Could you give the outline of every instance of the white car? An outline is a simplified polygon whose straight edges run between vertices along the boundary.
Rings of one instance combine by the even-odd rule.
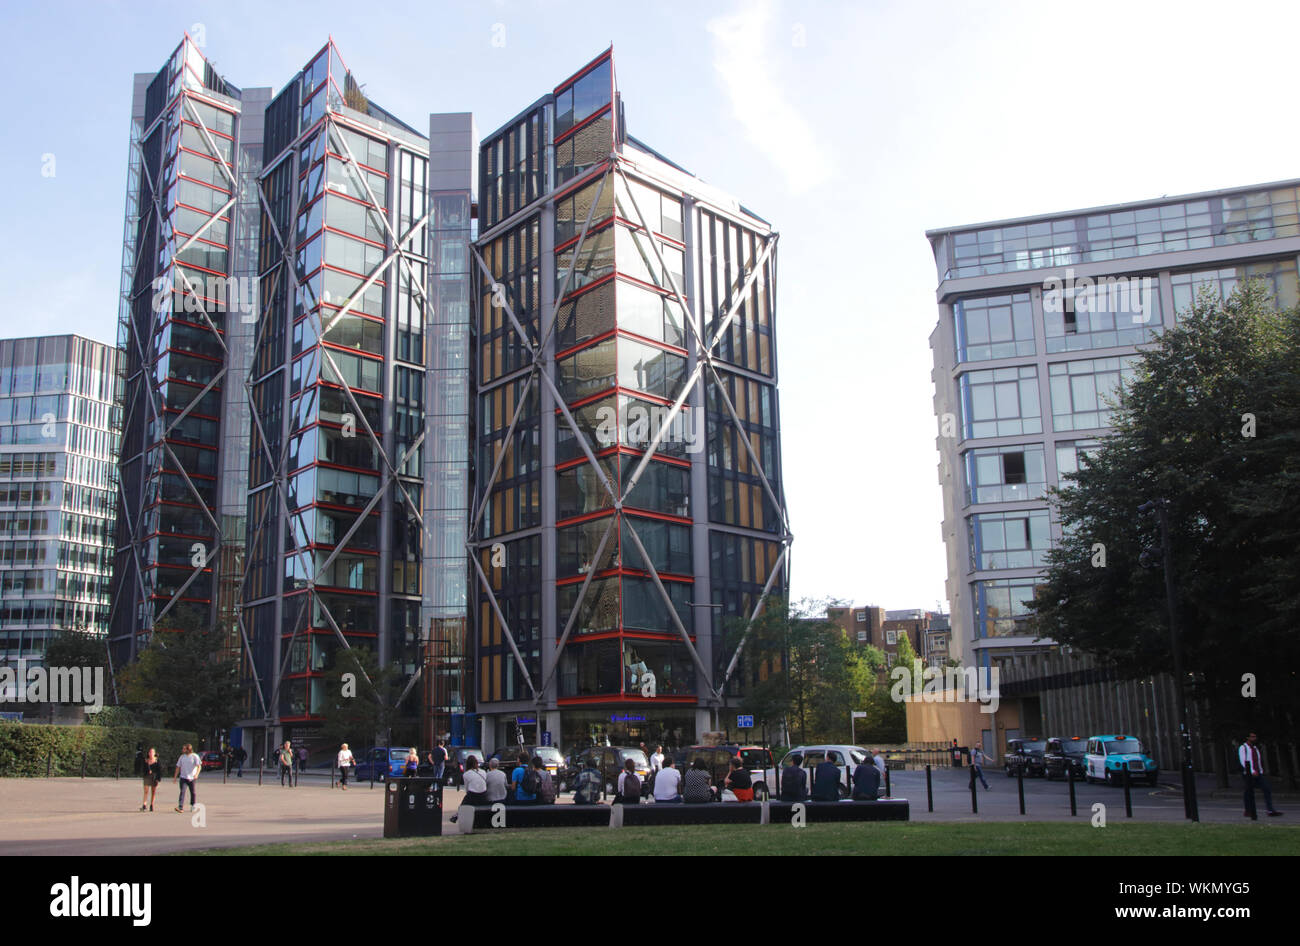
[[[827,753],[832,752],[836,754],[841,776],[841,797],[846,798],[852,794],[852,772],[862,762],[870,762],[871,758],[870,751],[858,746],[835,744],[823,744],[821,745],[799,746],[792,748],[782,760],[781,765],[783,771],[791,762],[792,757],[796,755],[802,756],[801,766],[807,773],[809,793],[811,793],[816,766],[826,760]],[[878,797],[883,797],[885,792],[883,776],[877,793]]]

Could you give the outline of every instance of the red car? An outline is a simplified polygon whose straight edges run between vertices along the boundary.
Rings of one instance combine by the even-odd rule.
[[[205,771],[214,769],[221,770],[224,766],[224,758],[220,752],[214,751],[208,751],[201,754],[201,770]]]

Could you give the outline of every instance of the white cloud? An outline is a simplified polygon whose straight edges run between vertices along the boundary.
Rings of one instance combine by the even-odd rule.
[[[769,52],[767,37],[773,16],[772,5],[767,2],[759,2],[728,16],[716,17],[705,25],[714,40],[713,64],[731,101],[734,117],[743,128],[747,139],[782,172],[792,192],[803,193],[821,184],[831,175],[832,169],[823,142],[818,140],[802,113],[784,97],[783,86],[789,84],[778,81],[776,57]]]

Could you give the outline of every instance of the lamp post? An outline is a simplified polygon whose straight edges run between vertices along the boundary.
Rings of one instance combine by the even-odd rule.
[[[1178,622],[1177,601],[1173,576],[1172,546],[1168,526],[1168,501],[1162,498],[1146,501],[1137,508],[1140,515],[1154,515],[1160,531],[1162,560],[1167,605],[1180,736],[1182,747],[1182,777],[1185,817],[1193,821],[1200,821],[1192,763],[1191,738],[1188,723],[1180,628]],[[1146,568],[1155,568],[1153,549],[1147,548],[1140,554],[1139,563]]]

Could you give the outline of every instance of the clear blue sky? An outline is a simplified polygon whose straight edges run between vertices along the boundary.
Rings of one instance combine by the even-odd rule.
[[[418,129],[431,111],[474,111],[481,132],[492,130],[612,42],[630,131],[699,176],[735,194],[780,230],[779,348],[786,486],[794,531],[794,593],[898,608],[932,607],[943,598],[944,563],[928,337],[936,321],[934,268],[925,229],[1300,176],[1295,70],[1300,4],[1102,3],[479,3],[6,3],[0,19],[5,38],[2,176],[8,192],[0,227],[0,273],[8,290],[0,336],[74,331],[109,342],[115,339],[132,74],[157,71],[187,29],[201,29],[206,56],[236,85],[282,87],[331,33],[370,97]],[[45,155],[54,155],[54,177],[42,176]]]

